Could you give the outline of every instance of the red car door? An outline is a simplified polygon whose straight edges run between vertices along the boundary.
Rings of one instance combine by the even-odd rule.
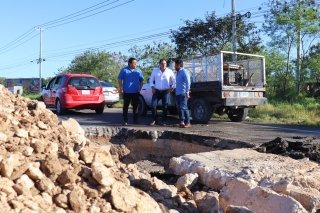
[[[52,88],[56,79],[57,78],[53,78],[53,80],[52,78],[44,89],[43,88],[42,94],[42,98],[46,106],[51,107],[52,107]]]

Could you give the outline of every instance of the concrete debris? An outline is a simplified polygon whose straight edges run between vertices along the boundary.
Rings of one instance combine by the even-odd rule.
[[[308,159],[299,160],[272,154],[263,154],[251,149],[236,149],[234,150],[227,150],[193,154],[188,154],[171,159],[169,167],[177,175],[185,175],[189,173],[197,173],[201,183],[219,192],[219,203],[220,207],[223,211],[227,211],[231,205],[248,208],[251,211],[258,212],[317,212],[320,208],[320,183],[319,179],[320,171],[319,163],[309,161]]]

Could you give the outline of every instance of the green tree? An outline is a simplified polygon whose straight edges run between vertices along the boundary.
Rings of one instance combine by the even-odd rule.
[[[292,91],[294,91],[294,75],[292,67],[287,68],[287,66],[286,55],[280,52],[275,49],[270,49],[270,50],[264,53],[266,60],[267,90],[267,94],[269,98],[274,99],[280,99],[287,98],[287,99],[292,96]]]
[[[310,48],[309,54],[306,58],[305,63],[307,64],[304,66],[308,68],[308,74],[310,77],[310,82],[319,83],[320,83],[320,44],[319,42],[318,44],[314,45]]]
[[[174,46],[171,44],[164,42],[159,42],[161,43],[154,42],[151,46],[150,44],[143,46],[144,47],[140,48],[137,46],[135,46],[129,50],[132,56],[138,59],[140,68],[143,70],[145,78],[147,79],[150,75],[152,71],[153,68],[158,67],[159,61],[159,60],[163,58],[167,60],[170,64],[172,58],[173,59],[176,56]]]
[[[301,85],[307,80],[307,73],[308,67],[305,61],[311,46],[316,42],[318,42],[316,38],[319,37],[320,28],[319,25],[319,7],[314,0],[306,0],[302,1],[298,0],[287,2],[288,1],[269,0],[268,5],[270,11],[265,16],[266,22],[263,27],[272,40],[269,45],[285,53],[287,64],[287,74],[293,66],[295,69],[295,75],[296,93],[299,94],[301,89]]]
[[[117,76],[119,71],[122,67],[124,63],[120,61],[123,59],[122,55],[113,53],[112,54],[105,52],[98,52],[88,51],[74,58],[68,68],[61,70],[62,72],[75,73],[84,73],[91,74],[95,76],[100,80],[111,82],[112,84],[117,85]]]
[[[232,20],[231,16],[226,16],[218,19],[214,12],[206,15],[205,20],[197,19],[193,21],[185,21],[185,26],[180,27],[178,30],[172,30],[172,40],[176,45],[176,53],[181,57],[188,57],[196,55],[209,55],[222,50],[231,50],[232,33]],[[238,16],[236,26],[237,24],[236,39],[238,52],[255,53],[261,50],[261,39],[256,32],[256,28],[254,24],[245,22],[243,16]]]

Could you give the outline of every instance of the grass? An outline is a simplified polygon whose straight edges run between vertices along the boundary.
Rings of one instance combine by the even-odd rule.
[[[28,98],[32,100],[40,100],[41,97],[39,93],[25,93],[27,94],[23,94],[22,96]]]
[[[319,100],[313,99],[308,100],[297,103],[275,102],[271,104],[268,104],[256,107],[255,109],[249,109],[249,121],[254,122],[261,123],[276,124],[299,125],[320,127],[320,104]]]

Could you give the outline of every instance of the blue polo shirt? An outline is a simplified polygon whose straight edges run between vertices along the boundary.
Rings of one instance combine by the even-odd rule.
[[[140,82],[143,82],[144,78],[142,72],[139,68],[136,68],[132,71],[130,67],[128,66],[126,66],[119,72],[118,79],[123,81],[123,89],[124,93],[135,93],[139,92],[140,86]]]
[[[176,79],[176,95],[179,95],[184,94],[190,91],[190,86],[191,82],[189,73],[188,72],[188,71],[183,68],[181,68],[178,72],[177,70]]]

